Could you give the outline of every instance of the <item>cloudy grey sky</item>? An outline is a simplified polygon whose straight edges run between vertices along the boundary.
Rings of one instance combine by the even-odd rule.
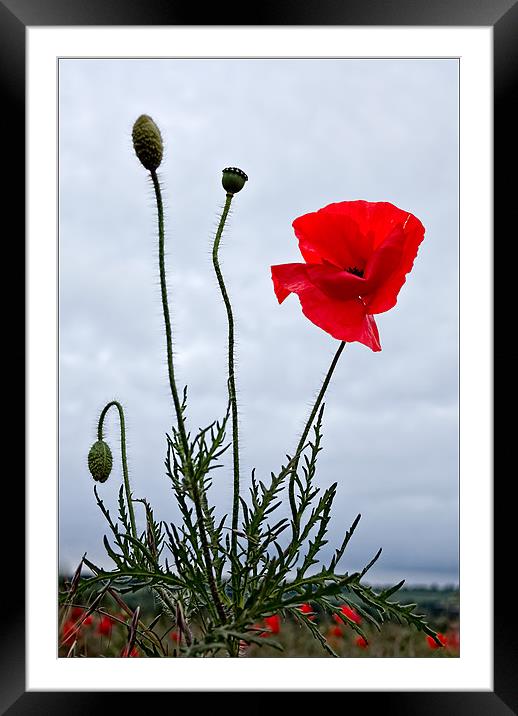
[[[135,496],[148,496],[159,519],[175,520],[177,513],[164,467],[166,440],[173,418],[168,386],[158,277],[156,223],[151,184],[132,150],[131,127],[138,115],[149,113],[161,128],[166,150],[160,172],[165,197],[168,276],[179,384],[189,384],[191,426],[199,427],[222,415],[226,402],[226,317],[210,262],[211,241],[224,199],[220,179],[223,166],[240,166],[250,179],[233,203],[233,213],[221,247],[222,265],[236,317],[238,385],[241,417],[243,489],[254,466],[262,477],[280,466],[286,452],[292,451],[338,343],[304,317],[294,294],[279,307],[272,289],[269,265],[301,260],[291,225],[295,217],[340,200],[388,201],[416,215],[426,227],[425,240],[395,308],[377,317],[383,351],[376,353],[357,343],[347,345],[328,393],[318,480],[322,487],[339,482],[328,549],[332,550],[359,511],[363,516],[342,566],[347,569],[360,568],[381,545],[384,553],[370,575],[373,582],[407,578],[409,583],[458,582],[458,415],[457,392],[458,161],[457,60],[248,59],[244,60],[66,60],[59,65],[60,233],[60,566],[74,569],[85,550],[93,561],[108,565],[102,544],[106,524],[96,505],[86,459],[101,408],[111,399],[121,400],[126,411],[130,473]],[[99,490],[112,510],[121,478],[118,426],[114,413],[105,424],[115,459],[115,472]],[[213,496],[220,514],[231,509],[231,465],[217,471]]]

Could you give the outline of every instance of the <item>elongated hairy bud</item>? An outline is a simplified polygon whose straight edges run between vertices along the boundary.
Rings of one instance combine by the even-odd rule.
[[[113,463],[113,458],[110,448],[106,442],[102,440],[97,440],[92,446],[88,455],[88,466],[93,479],[99,482],[104,483],[110,475]]]
[[[138,158],[145,168],[151,171],[156,171],[162,161],[163,153],[163,143],[161,134],[158,127],[150,116],[143,114],[134,122],[132,136],[134,149]]]

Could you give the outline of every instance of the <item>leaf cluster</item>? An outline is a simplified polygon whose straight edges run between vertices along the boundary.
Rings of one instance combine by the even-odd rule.
[[[165,466],[181,518],[177,523],[156,520],[148,500],[133,500],[144,505],[146,529],[136,537],[132,536],[122,486],[118,497],[118,519],[114,520],[94,486],[95,497],[111,531],[111,540],[104,536],[104,546],[114,565],[113,570],[106,571],[84,558],[94,575],[75,584],[74,599],[84,591],[96,596],[108,589],[118,595],[151,588],[161,611],[180,635],[175,655],[189,657],[238,654],[240,645],[257,644],[275,649],[283,648],[274,638],[265,639],[264,619],[275,614],[293,618],[315,638],[328,653],[337,656],[309,614],[300,611],[303,604],[311,604],[313,609],[335,616],[366,639],[364,631],[340,609],[344,604],[354,607],[367,623],[379,629],[386,619],[409,624],[439,641],[423,616],[415,612],[415,604],[404,605],[389,599],[403,586],[403,582],[379,592],[364,583],[364,577],[380,556],[381,549],[361,572],[340,571],[339,566],[360,520],[359,514],[326,564],[322,559],[322,551],[326,545],[337,483],[323,490],[316,483],[317,458],[322,448],[323,404],[314,423],[311,440],[263,482],[252,472],[248,499],[240,498],[242,519],[237,536],[237,553],[231,550],[231,532],[227,515],[217,520],[210,496],[214,471],[222,465],[220,459],[228,448],[226,437],[229,408],[221,421],[214,422],[183,442],[175,427],[167,438]],[[131,637],[150,655],[162,655],[156,644],[149,642],[149,634],[135,627]],[[290,517],[282,516],[285,493],[290,490]],[[62,603],[70,603],[70,592],[63,592]],[[186,394],[184,390],[182,411],[186,411]],[[215,589],[221,609],[214,600]]]

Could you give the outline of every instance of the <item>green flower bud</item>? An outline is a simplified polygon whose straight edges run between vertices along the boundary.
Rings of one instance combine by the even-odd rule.
[[[155,171],[161,163],[163,154],[163,144],[161,134],[159,129],[150,116],[146,115],[141,115],[134,123],[132,132],[133,144],[137,157],[146,169],[150,171]]]
[[[99,440],[92,445],[88,455],[88,466],[91,474],[94,480],[103,483],[108,479],[113,465],[113,458],[110,448],[107,443],[102,440]]]
[[[248,179],[248,175],[240,169],[235,167],[230,167],[223,169],[222,185],[226,192],[233,195],[241,190]]]

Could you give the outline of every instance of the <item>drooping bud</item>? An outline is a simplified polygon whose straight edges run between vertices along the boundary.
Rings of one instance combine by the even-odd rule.
[[[113,461],[111,450],[107,443],[102,440],[99,440],[93,444],[88,455],[88,466],[93,479],[99,482],[104,483],[108,478],[112,469]]]
[[[223,187],[228,194],[234,194],[240,191],[243,187],[248,178],[245,172],[238,168],[234,167],[230,167],[223,169],[222,183]]]
[[[155,171],[161,163],[163,155],[163,143],[161,134],[158,127],[150,116],[143,114],[135,121],[132,132],[133,144],[136,155],[145,168],[151,171]]]

